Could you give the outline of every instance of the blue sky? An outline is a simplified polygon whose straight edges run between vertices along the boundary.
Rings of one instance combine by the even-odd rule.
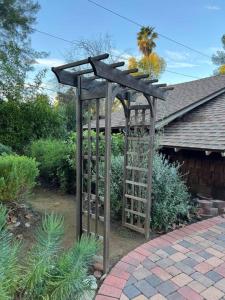
[[[221,37],[225,32],[224,21],[225,23],[225,0],[132,0],[96,0],[96,2],[138,22],[146,26],[154,26],[157,32],[187,45],[204,53],[209,57],[202,56],[187,49],[171,42],[161,37],[157,41],[157,45],[156,52],[166,60],[168,71],[181,73],[200,78],[212,75],[215,68],[210,59],[212,53],[221,48]],[[42,31],[46,31],[50,33],[72,41],[82,38],[95,38],[100,34],[109,34],[112,38],[115,49],[122,53],[139,55],[136,43],[136,37],[139,27],[120,18],[95,6],[86,0],[66,0],[62,1],[44,0],[39,0],[41,7],[35,28]],[[44,35],[37,32],[32,35],[32,44],[35,49],[46,51],[50,54],[47,58],[39,61],[40,65],[48,67],[62,63],[65,58],[65,53],[71,48],[70,44]],[[176,83],[194,79],[184,76],[165,72],[160,79],[161,82],[170,83]]]

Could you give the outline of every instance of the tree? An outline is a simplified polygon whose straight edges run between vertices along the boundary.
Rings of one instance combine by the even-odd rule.
[[[92,38],[88,39],[82,38],[75,42],[73,48],[70,49],[65,56],[66,60],[71,62],[85,57],[92,56],[96,56],[100,54],[107,53],[109,53],[109,57],[108,61],[113,62],[116,60],[116,56],[114,52],[114,47],[112,39],[110,35],[109,34],[105,34],[103,35],[101,34],[95,38]]]
[[[69,87],[71,88],[68,89],[64,92],[58,92],[55,101],[55,106],[58,106],[62,111],[65,117],[66,127],[67,131],[74,131],[76,128],[76,107],[74,99],[75,96],[73,88]]]
[[[92,56],[96,56],[100,54],[107,53],[109,54],[109,58],[107,59],[108,63],[112,63],[118,61],[118,60],[111,36],[107,34],[103,34],[105,35],[100,35],[95,38],[88,39],[82,38],[74,44],[73,48],[70,49],[65,55],[65,59],[69,62],[78,60],[87,57]],[[63,106],[67,119],[67,130],[75,130],[75,112],[74,95],[73,90],[67,88],[62,91],[58,92],[57,99],[58,105]],[[120,109],[120,101],[116,98],[113,103],[113,111]],[[100,100],[100,115],[104,115],[104,101]],[[92,114],[95,115],[96,107],[92,102],[91,105]],[[86,111],[86,106],[85,108],[86,103],[84,101],[84,111]]]
[[[159,38],[158,37],[158,34],[155,32],[153,27],[142,27],[139,33],[138,32],[137,40],[139,49],[144,56],[149,56],[152,52],[153,50],[156,46],[155,39]]]
[[[137,68],[139,69],[139,72],[133,74],[136,75],[137,75],[145,73],[149,74],[149,78],[159,78],[160,74],[165,70],[166,65],[165,60],[157,55],[157,53],[153,52],[147,56],[144,56],[140,59],[139,60],[134,57],[131,57],[128,61],[128,69]]]
[[[138,47],[142,55],[143,56],[139,59],[132,57],[129,59],[128,64],[129,69],[135,68],[139,68],[139,72],[133,75],[135,75],[145,73],[149,74],[150,79],[151,78],[158,78],[163,71],[165,70],[166,64],[164,59],[159,56],[156,52],[153,52],[153,50],[156,46],[155,39],[157,39],[159,35],[155,32],[153,27],[142,27],[140,31],[137,36],[137,41]]]
[[[27,72],[33,70],[32,64],[35,62],[35,59],[45,56],[45,53],[38,52],[32,49],[30,39],[30,35],[33,31],[33,27],[32,27],[36,20],[36,15],[40,7],[36,1],[30,0],[1,0],[0,3],[0,86],[1,98],[6,98],[9,100],[14,100],[19,98],[23,90]]]
[[[212,60],[214,64],[219,66],[217,70],[216,69],[216,74],[225,74],[225,38],[225,34],[224,34],[221,39],[223,48],[224,50],[220,51],[218,51],[212,56]]]

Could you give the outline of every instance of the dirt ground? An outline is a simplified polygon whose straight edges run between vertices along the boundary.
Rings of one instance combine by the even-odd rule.
[[[76,215],[76,208],[75,197],[71,195],[64,194],[59,191],[39,188],[34,191],[33,195],[28,201],[34,210],[39,212],[43,214],[52,212],[60,214],[64,216],[65,222],[65,228],[64,247],[67,248],[74,244],[75,239]],[[111,264],[112,265],[121,257],[145,241],[144,236],[138,233],[130,231],[129,229],[122,227],[120,223],[115,222],[111,224],[110,248],[110,252]],[[30,237],[30,241],[32,242],[34,238]]]

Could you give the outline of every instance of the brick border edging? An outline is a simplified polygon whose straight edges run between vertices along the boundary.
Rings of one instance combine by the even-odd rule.
[[[123,289],[125,286],[131,274],[146,258],[150,256],[151,250],[155,247],[164,247],[169,246],[182,239],[196,233],[198,231],[205,230],[215,225],[220,223],[224,223],[225,219],[220,216],[218,216],[206,220],[200,221],[179,229],[173,231],[156,238],[145,243],[130,252],[125,256],[114,266],[106,277],[96,295],[95,300],[119,300],[122,294]]]

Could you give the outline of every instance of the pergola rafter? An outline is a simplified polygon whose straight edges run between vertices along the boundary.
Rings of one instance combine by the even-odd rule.
[[[123,66],[124,62],[108,64],[103,60],[108,58],[108,53],[52,68],[59,82],[76,88],[76,130],[77,134],[76,157],[76,201],[77,239],[81,236],[84,231],[104,240],[103,256],[104,272],[108,272],[109,266],[109,245],[110,223],[110,181],[111,159],[111,116],[113,99],[117,98],[121,101],[126,119],[124,163],[124,188],[122,221],[123,225],[133,230],[143,233],[148,239],[150,228],[151,189],[153,145],[154,143],[156,99],[165,100],[165,93],[167,89],[165,84],[153,84],[158,80],[144,80],[149,76],[145,74],[136,76],[130,74],[137,73],[138,69],[124,70],[117,69]],[[99,126],[100,112],[100,103],[105,102],[105,145],[104,156],[99,146],[101,138]],[[146,99],[146,105],[133,104],[133,98],[136,93],[142,93]],[[92,146],[91,124],[95,119],[95,150]],[[146,111],[150,111],[150,124],[146,125]],[[84,128],[84,116],[87,112],[87,129]],[[95,117],[91,111],[91,105],[95,107]],[[104,194],[100,194],[100,186],[104,188]],[[104,163],[104,174],[99,171]],[[83,67],[79,70],[73,70],[77,67]],[[83,142],[87,138],[86,148]],[[88,135],[83,137],[86,130]],[[87,64],[88,68],[82,68]]]

